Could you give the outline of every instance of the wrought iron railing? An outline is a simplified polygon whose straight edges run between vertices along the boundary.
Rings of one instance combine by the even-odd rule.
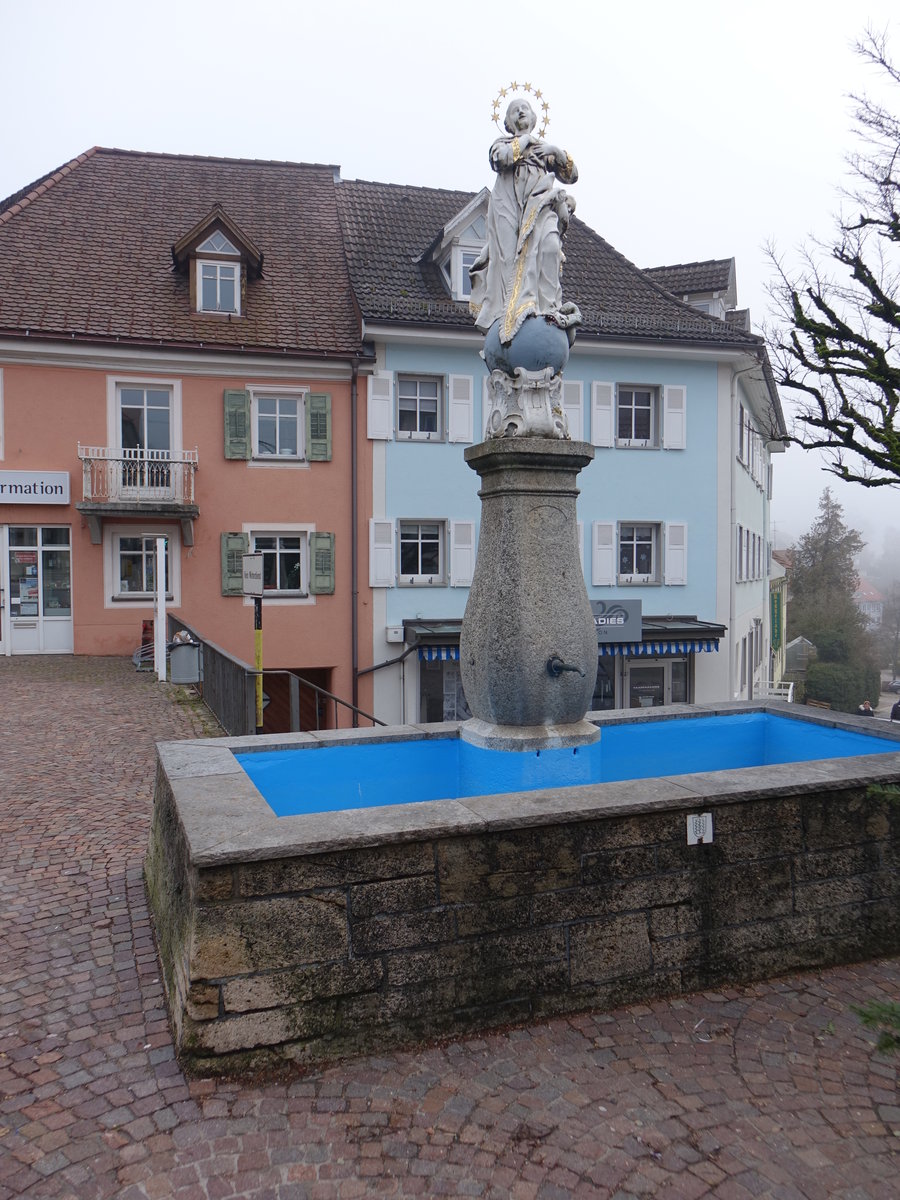
[[[180,451],[88,446],[78,444],[78,455],[83,465],[83,499],[87,502],[166,502],[184,504],[194,504],[194,477],[198,462],[198,449]]]

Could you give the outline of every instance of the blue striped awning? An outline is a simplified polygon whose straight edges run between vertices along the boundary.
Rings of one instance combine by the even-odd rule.
[[[418,656],[420,660],[429,661],[459,661],[459,646],[420,646],[418,649]]]
[[[652,656],[718,651],[719,645],[718,639],[692,639],[686,640],[645,641],[634,643],[599,643],[597,653],[601,656],[614,656],[618,655],[631,657]]]

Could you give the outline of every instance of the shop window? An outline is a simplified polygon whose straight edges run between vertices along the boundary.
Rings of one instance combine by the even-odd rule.
[[[468,719],[471,715],[463,689],[458,661],[448,660],[423,661],[419,662],[419,720],[423,722],[437,722]]]

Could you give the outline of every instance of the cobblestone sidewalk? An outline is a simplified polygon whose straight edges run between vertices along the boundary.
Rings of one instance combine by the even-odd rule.
[[[900,959],[784,978],[773,983],[581,1016],[388,1056],[366,1058],[290,1078],[242,1083],[184,1079],[173,1056],[141,877],[152,793],[155,740],[206,735],[203,712],[123,659],[0,658],[0,1198],[36,1197],[321,1200],[332,1197],[409,1196],[664,1198],[895,1200],[900,1192],[900,1109],[896,1062],[873,1053],[874,1038],[850,1011],[870,999],[900,999]]]

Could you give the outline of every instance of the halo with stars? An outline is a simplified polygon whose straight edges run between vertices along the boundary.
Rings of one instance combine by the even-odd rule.
[[[509,85],[501,88],[493,102],[492,109],[492,120],[498,128],[503,129],[500,113],[501,102],[509,97],[510,102],[517,93],[524,93],[533,97],[539,110],[539,120],[542,122],[537,130],[537,136],[543,140],[550,122],[549,111],[550,106],[541,89],[533,86],[530,82],[520,83],[513,81]]]

